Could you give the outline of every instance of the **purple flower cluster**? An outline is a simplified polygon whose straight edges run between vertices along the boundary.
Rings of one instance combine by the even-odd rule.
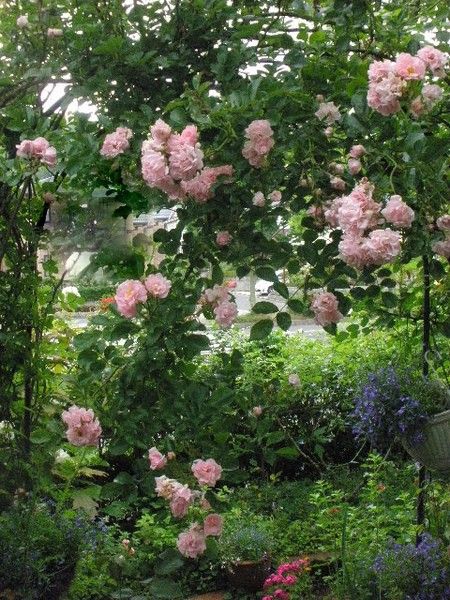
[[[388,546],[374,561],[373,569],[378,577],[382,592],[391,592],[402,593],[401,597],[407,600],[450,600],[450,571],[446,564],[442,548],[439,543],[428,534],[424,534],[421,541],[417,547],[413,544],[399,544],[392,541]]]
[[[388,448],[397,435],[406,438],[411,445],[421,444],[422,436],[421,430],[427,419],[426,415],[422,409],[419,401],[410,394],[409,390],[414,388],[413,383],[404,375],[400,376],[391,366],[369,374],[362,383],[355,399],[355,408],[351,415],[354,435],[358,438],[365,438],[369,440],[372,446],[380,450]]]

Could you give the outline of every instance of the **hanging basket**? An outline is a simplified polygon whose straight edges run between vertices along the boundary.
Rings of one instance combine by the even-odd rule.
[[[428,421],[423,430],[424,438],[423,442],[417,446],[413,446],[404,441],[404,447],[413,458],[429,469],[435,471],[444,476],[450,476],[450,410],[447,410],[434,416]]]

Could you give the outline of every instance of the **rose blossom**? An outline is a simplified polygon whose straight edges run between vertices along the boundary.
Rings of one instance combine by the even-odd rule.
[[[162,469],[166,466],[167,462],[167,458],[159,451],[158,451],[156,447],[151,447],[148,452],[148,458],[150,465],[149,465],[151,470],[158,470]]]
[[[426,105],[430,107],[440,100],[443,94],[443,88],[436,84],[428,84],[423,86],[422,91],[422,97]]]
[[[359,159],[360,158],[365,154],[366,154],[366,150],[364,146],[360,144],[358,144],[352,146],[349,152],[350,157],[355,159]]]
[[[273,135],[273,131],[268,120],[253,120],[245,130],[245,136],[247,140],[244,144],[242,154],[248,161],[251,165],[257,168],[261,167],[266,156],[270,151],[274,145]]]
[[[334,131],[332,127],[330,125],[323,130],[324,135],[328,138],[331,137]]]
[[[400,110],[400,106],[399,99],[401,96],[406,83],[402,78],[397,76],[393,73],[389,73],[387,77],[377,82],[370,82],[368,91],[367,100],[368,106],[372,108],[384,116],[388,116],[397,112]]]
[[[182,486],[179,482],[174,479],[171,479],[164,475],[159,477],[155,477],[155,490],[158,497],[161,497],[167,500],[171,500],[177,487]]]
[[[38,159],[42,163],[48,166],[53,166],[56,164],[57,156],[57,152],[55,148],[51,146],[49,142],[44,137],[39,137],[34,140],[23,140],[20,144],[16,146],[17,150],[16,155],[21,158],[32,159]]]
[[[47,37],[49,38],[53,38],[60,37],[64,34],[63,33],[62,29],[52,28],[48,28],[47,33]]]
[[[231,177],[233,173],[233,167],[230,165],[223,165],[218,167],[203,168],[201,172],[188,181],[182,181],[181,186],[184,192],[200,203],[204,203],[213,196],[213,192],[212,188],[219,176]],[[229,180],[225,180],[225,184],[229,182]]]
[[[385,219],[396,227],[403,228],[410,228],[415,216],[414,211],[405,203],[399,195],[392,195],[386,205],[386,206],[381,212]]]
[[[126,280],[119,285],[117,289],[114,297],[117,307],[118,312],[127,318],[131,318],[137,315],[137,304],[146,302],[147,298],[147,291],[144,285],[140,281],[134,280]]]
[[[330,184],[332,188],[337,190],[340,191],[344,191],[345,189],[345,181],[339,177],[336,177],[330,176]]]
[[[276,204],[280,202],[282,198],[282,193],[278,190],[274,190],[269,194],[269,198],[272,202]]]
[[[163,299],[167,297],[171,288],[171,282],[160,273],[155,273],[157,274],[152,274],[147,277],[144,282],[145,287],[148,291],[150,296],[156,298]]]
[[[102,431],[99,421],[95,417],[94,412],[90,409],[82,408],[74,405],[62,413],[61,418],[68,428],[66,432],[66,436],[69,442],[76,446],[96,446],[101,435]]]
[[[299,376],[295,373],[293,373],[288,376],[288,381],[291,386],[296,387],[300,386],[300,380]]]
[[[235,320],[238,314],[237,305],[233,302],[228,301],[230,300],[226,300],[219,303],[214,309],[215,319],[217,323],[221,326],[226,328],[231,326]]]
[[[354,176],[360,172],[362,167],[361,161],[358,159],[350,158],[348,161],[348,167],[350,174]]]
[[[187,485],[180,485],[174,487],[174,491],[170,503],[170,508],[172,515],[176,518],[180,518],[184,517],[187,513],[190,505],[191,505],[194,498],[193,492],[189,488]]]
[[[182,555],[189,558],[195,558],[205,552],[206,548],[206,543],[205,536],[199,524],[194,524],[190,529],[180,534],[177,541],[177,548]]]
[[[221,231],[217,233],[216,240],[217,245],[221,247],[227,246],[231,243],[232,239],[232,238],[231,234],[227,231]]]
[[[198,143],[194,146],[184,140],[179,136],[172,135],[169,141],[169,173],[174,180],[181,180],[186,181],[192,179],[203,167],[203,153],[200,149]]]
[[[223,520],[221,516],[217,514],[213,513],[208,515],[205,519],[203,524],[204,532],[205,536],[220,536],[222,532],[223,526]]]
[[[344,235],[341,240],[338,247],[341,259],[350,266],[360,270],[371,263],[371,259],[366,246],[364,238],[350,234],[351,235]]]
[[[373,264],[379,265],[391,262],[401,253],[401,235],[397,232],[395,232],[389,228],[371,231],[365,243],[368,253]]]
[[[433,73],[440,75],[447,61],[447,57],[444,53],[437,49],[431,46],[425,46],[418,51],[417,55]]]
[[[254,406],[251,411],[252,416],[257,417],[261,416],[263,410],[261,406]]]
[[[262,192],[259,191],[254,194],[252,201],[253,205],[259,207],[264,207],[265,205],[265,198]]]
[[[338,299],[330,292],[321,292],[316,295],[311,305],[311,308],[315,315],[316,322],[322,326],[326,326],[340,321],[343,317],[338,308]]]
[[[331,162],[329,165],[329,171],[337,175],[343,175],[345,171],[345,169],[344,165],[336,163],[337,162]]]
[[[423,60],[408,53],[400,53],[397,57],[395,63],[395,68],[396,74],[406,80],[420,80],[424,78],[426,66]]]
[[[450,231],[450,215],[447,214],[440,217],[436,220],[436,224],[437,226],[441,231],[448,232]]]
[[[172,132],[171,127],[161,119],[159,119],[151,126],[150,130],[152,139],[158,144],[165,144],[169,138]]]
[[[21,29],[25,28],[29,26],[28,15],[22,15],[17,18],[16,23],[17,27],[21,28]]]
[[[370,64],[368,71],[369,81],[374,82],[378,82],[387,77],[391,73],[395,72],[395,62],[388,60],[381,61],[375,61]]]
[[[103,156],[107,158],[113,158],[125,152],[129,147],[129,141],[133,134],[129,128],[122,127],[118,127],[114,132],[106,135],[100,153]]]
[[[213,288],[209,288],[205,290],[204,294],[204,298],[207,303],[214,305],[227,301],[229,298],[228,286],[220,286],[216,283]]]
[[[191,468],[192,472],[197,480],[201,485],[206,485],[212,487],[214,487],[217,482],[221,477],[222,472],[222,468],[214,459],[210,458],[206,460],[198,459],[194,461]]]
[[[435,253],[448,259],[450,259],[450,238],[444,239],[446,240],[436,242],[432,245],[432,249]]]
[[[320,120],[325,120],[328,125],[332,125],[337,121],[341,120],[341,116],[338,107],[332,102],[324,102],[319,104],[319,109],[314,113],[316,117]]]

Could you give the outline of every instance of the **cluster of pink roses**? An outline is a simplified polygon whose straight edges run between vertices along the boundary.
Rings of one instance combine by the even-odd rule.
[[[149,465],[151,470],[159,470],[164,468],[167,464],[168,460],[172,460],[175,459],[175,453],[171,451],[168,452],[167,455],[163,455],[155,446],[149,449],[148,455]]]
[[[211,288],[206,289],[203,295],[203,301],[212,306],[216,322],[222,327],[230,327],[235,320],[238,314],[238,309],[236,304],[232,299],[232,297],[229,291],[233,285],[229,283],[221,286],[216,284]]]
[[[171,288],[171,282],[160,273],[156,273],[148,276],[143,283],[137,280],[127,280],[123,282],[118,286],[114,299],[118,312],[127,318],[132,318],[136,316],[137,312],[137,305],[141,303],[145,303],[149,297],[163,299],[167,297]]]
[[[61,416],[62,420],[67,426],[66,436],[69,442],[76,446],[96,446],[101,435],[102,431],[99,421],[95,417],[94,412],[90,409],[83,408],[73,405],[68,410],[63,412]]]
[[[328,126],[324,129],[324,133],[327,138],[331,137],[334,131],[332,125],[337,122],[341,120],[341,115],[338,107],[332,102],[325,102],[323,95],[318,94],[315,99],[319,102],[319,106],[318,110],[314,113],[316,117],[320,120],[325,122]]]
[[[309,569],[309,561],[306,557],[305,559],[298,559],[290,563],[284,563],[277,568],[276,572],[269,576],[264,583],[264,588],[266,591],[270,588],[277,588],[270,592],[270,595],[265,595],[261,600],[290,600],[291,594],[296,591],[293,588],[296,584],[298,580],[298,576],[306,573]]]
[[[204,167],[202,150],[198,141],[198,132],[196,126],[188,125],[180,134],[172,132],[171,127],[159,118],[151,128],[149,137],[142,145],[142,154],[141,161],[143,178],[150,187],[154,187],[168,194],[170,199],[183,199],[188,196],[194,198],[197,202],[204,203],[213,196],[212,188],[219,176],[231,177],[234,169],[229,165],[224,165],[217,167]]]
[[[46,139],[42,137],[39,137],[34,140],[23,140],[20,144],[16,146],[17,150],[17,157],[33,160],[37,160],[43,164],[52,167],[56,165],[57,159],[57,151]]]
[[[373,200],[373,186],[364,177],[349,195],[334,199],[324,212],[324,219],[333,227],[338,227],[343,231],[344,235],[339,245],[340,256],[347,264],[358,269],[372,265],[381,265],[393,261],[399,254],[401,250],[401,235],[389,228],[381,229],[377,227],[385,221],[398,228],[410,228],[415,217],[414,212],[398,195],[391,196],[383,210],[381,204]]]
[[[113,133],[106,135],[104,142],[100,151],[101,155],[107,158],[114,158],[129,149],[129,141],[133,135],[133,133],[129,128],[123,127],[118,127]]]
[[[243,147],[242,154],[252,166],[258,168],[262,166],[267,155],[274,145],[273,131],[268,120],[253,120],[245,130],[245,134],[246,140]]]
[[[264,195],[260,190],[253,195],[252,201],[253,205],[260,208],[264,207],[266,203],[266,199]],[[278,190],[273,190],[268,196],[268,197],[272,204],[276,205],[280,203],[282,198],[282,193]]]
[[[416,56],[406,53],[399,54],[395,61],[387,60],[373,62],[369,67],[368,73],[369,77],[369,86],[367,100],[369,106],[386,117],[397,112],[401,109],[400,101],[402,97],[408,98],[410,89],[409,83],[415,81],[423,81],[428,69],[433,76],[443,76],[447,57],[444,53],[430,46],[426,46],[418,51]],[[442,88],[435,84],[425,84],[422,88],[420,95],[415,97],[410,104],[409,109],[414,117],[418,117],[424,112],[432,107],[442,96]]]
[[[433,251],[437,254],[446,258],[450,261],[450,215],[443,215],[437,219],[436,224],[438,229],[443,232],[445,237],[444,240],[439,241],[435,242],[432,246]]]
[[[339,322],[343,317],[342,313],[339,310],[338,301],[335,295],[330,292],[320,292],[314,296],[314,298],[311,304],[311,309],[314,313],[316,322],[323,327]],[[298,385],[293,377],[289,376],[289,382],[292,385]]]
[[[157,495],[169,501],[172,515],[176,518],[182,518],[186,516],[190,506],[197,501],[201,510],[210,510],[211,506],[205,496],[206,490],[201,491],[191,490],[187,484],[182,484],[176,480],[162,476],[155,478]],[[185,531],[180,534],[177,541],[177,547],[181,554],[189,558],[195,558],[206,551],[206,537],[211,536],[221,536],[224,521],[221,516],[215,513],[209,513],[203,520],[203,524],[195,522]],[[206,487],[214,487],[222,474],[222,468],[213,458],[205,460],[195,460],[192,465],[191,470],[200,485]]]

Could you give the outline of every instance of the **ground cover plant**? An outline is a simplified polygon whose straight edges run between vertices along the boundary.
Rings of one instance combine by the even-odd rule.
[[[0,593],[7,597],[130,598],[186,598],[204,591],[224,590],[236,598],[253,597],[228,575],[242,563],[266,562],[273,572],[259,598],[448,598],[448,488],[444,464],[448,465],[449,313],[450,209],[448,197],[448,9],[443,1],[402,2],[344,0],[259,2],[212,0],[5,1],[0,3],[0,476],[1,544]],[[430,481],[410,457],[434,441],[429,431],[437,415],[441,433],[434,438],[440,465]],[[293,328],[314,322],[313,340],[292,333]],[[267,298],[255,298],[255,278],[267,283]],[[72,273],[81,256],[88,259],[77,280]],[[400,556],[408,576],[394,567]],[[140,230],[144,214],[154,225]]]

